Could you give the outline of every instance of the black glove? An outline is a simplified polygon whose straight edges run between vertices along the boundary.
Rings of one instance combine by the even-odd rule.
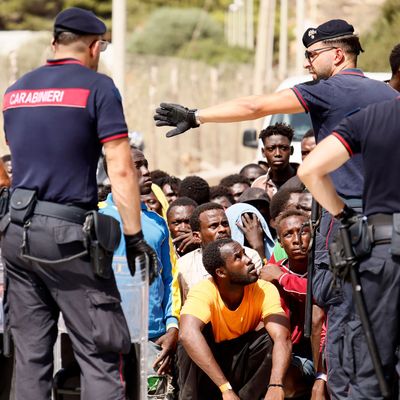
[[[142,231],[140,231],[133,235],[124,235],[126,247],[126,253],[128,265],[132,276],[134,276],[136,271],[135,262],[136,258],[142,256],[147,255],[149,259],[149,284],[151,284],[154,280],[158,274],[158,263],[157,256],[155,252],[148,244],[144,239]],[[144,260],[140,264],[143,269],[144,266]]]
[[[156,122],[156,126],[175,126],[176,128],[167,132],[166,136],[171,137],[183,133],[191,128],[195,128],[199,126],[196,120],[195,113],[198,110],[194,109],[189,109],[178,104],[166,103],[161,103],[159,108],[156,109],[156,114],[154,115],[154,119]]]
[[[358,218],[357,219],[358,215],[356,211],[345,204],[343,210],[342,208],[341,212],[334,216],[334,217],[340,221],[343,226],[349,226],[356,222]]]

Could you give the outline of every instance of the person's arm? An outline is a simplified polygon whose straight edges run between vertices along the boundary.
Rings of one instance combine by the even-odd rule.
[[[172,137],[183,133],[189,129],[198,127],[200,123],[213,122],[234,122],[257,119],[266,115],[281,113],[300,113],[305,110],[295,93],[290,88],[285,90],[269,95],[256,95],[240,98],[207,108],[201,110],[189,109],[179,104],[167,103],[161,103],[154,116],[157,126],[167,126],[176,127],[165,134],[168,137]]]
[[[269,263],[261,269],[259,278],[269,282],[276,282],[282,287],[285,292],[294,297],[299,301],[304,302],[306,293],[307,283],[307,279],[283,271],[278,265]]]
[[[124,234],[131,235],[138,233],[141,229],[140,220],[140,196],[136,173],[134,169],[132,157],[128,139],[124,138],[110,141],[104,143],[105,154],[107,163],[108,173],[112,188],[113,199],[121,216]]]
[[[327,210],[333,215],[339,214],[344,207],[344,203],[338,195],[328,174],[343,165],[350,157],[348,152],[340,140],[335,135],[330,135],[318,144],[313,150],[305,159],[299,167],[297,172],[298,176],[321,206]]]
[[[286,89],[275,93],[266,95],[256,95],[238,98],[210,107],[198,110],[197,115],[201,123],[214,122],[234,122],[257,119],[267,115],[282,113],[287,113],[287,114],[304,112],[304,108],[301,104],[294,92],[290,89]]]
[[[272,354],[272,366],[269,384],[283,385],[285,376],[290,363],[292,348],[291,336],[289,328],[290,324],[288,319],[284,313],[268,315],[264,320],[264,324],[266,329],[274,343]],[[270,386],[265,396],[265,400],[273,400],[284,399],[284,388],[277,386]]]
[[[182,314],[180,321],[180,334],[179,339],[189,356],[210,378],[218,387],[228,382],[228,381],[214,357],[212,352],[202,332],[205,325],[200,319],[188,314]],[[231,399],[239,399],[231,389],[222,394],[224,400]]]

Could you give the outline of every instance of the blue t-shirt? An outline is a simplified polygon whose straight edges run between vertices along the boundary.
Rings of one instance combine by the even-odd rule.
[[[359,109],[375,103],[395,98],[399,94],[386,83],[366,78],[360,69],[346,69],[325,80],[319,80],[298,84],[292,89],[305,109],[310,114],[317,143],[329,135],[342,119]],[[363,168],[361,156],[356,155],[339,169],[330,174],[336,189],[341,196],[349,198],[361,198],[363,187]]]
[[[36,190],[40,200],[79,206],[85,208],[95,208],[97,204],[97,193],[96,170],[103,142],[127,136],[127,130],[122,107],[121,98],[112,80],[108,77],[91,70],[75,59],[58,59],[49,61],[43,66],[25,75],[7,89],[3,102],[4,122],[4,129],[11,152],[13,164],[13,188],[19,187]]]
[[[368,216],[377,213],[385,213],[389,214],[400,212],[400,196],[399,183],[400,159],[398,150],[400,134],[400,97],[395,99],[371,105],[347,118],[336,127],[333,133],[343,144],[351,156],[361,153],[364,164],[365,182],[363,194],[364,214]]]

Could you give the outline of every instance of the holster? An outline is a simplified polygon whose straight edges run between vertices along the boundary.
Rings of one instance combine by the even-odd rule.
[[[400,213],[397,213],[393,214],[393,226],[391,243],[391,247],[390,251],[392,255],[396,256],[400,256]]]
[[[35,190],[24,189],[20,188],[16,188],[12,193],[10,203],[10,218],[11,222],[16,224],[23,225],[29,220],[33,213],[36,203],[37,199]]]
[[[360,260],[370,255],[372,248],[373,241],[372,237],[372,233],[370,228],[366,217],[358,216],[356,222],[349,226],[349,230],[351,242],[353,248],[354,254],[358,260]]]
[[[355,257],[358,261],[370,255],[373,242],[371,229],[368,225],[367,219],[361,215],[354,218],[354,222],[350,226],[346,228],[349,232],[352,249]],[[333,241],[329,247],[330,263],[330,268],[335,276],[345,280],[349,278],[349,269],[351,266],[346,258],[341,235],[340,236],[339,230]]]
[[[116,249],[119,244],[121,236],[120,226],[117,220],[110,216],[98,213],[97,211],[89,211],[86,215],[86,219],[83,228],[85,235],[85,242],[86,248],[89,254],[94,274],[100,278],[107,279],[111,278],[112,274],[112,262],[114,250]]]

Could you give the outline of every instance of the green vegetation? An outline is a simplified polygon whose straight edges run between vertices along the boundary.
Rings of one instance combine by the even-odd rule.
[[[362,38],[362,42],[365,52],[360,59],[360,67],[367,71],[389,71],[390,69],[388,58],[391,50],[399,41],[400,11],[400,2],[397,0],[387,0],[384,4],[381,10],[381,15],[366,36]]]
[[[142,54],[151,54],[167,56],[175,56],[200,60],[204,61],[210,64],[216,64],[220,62],[248,62],[252,60],[253,52],[239,48],[234,48],[228,47],[224,39],[223,30],[222,25],[215,20],[206,12],[200,9],[192,8],[170,8],[164,7],[153,12],[141,30],[134,33],[128,47],[131,52]]]

